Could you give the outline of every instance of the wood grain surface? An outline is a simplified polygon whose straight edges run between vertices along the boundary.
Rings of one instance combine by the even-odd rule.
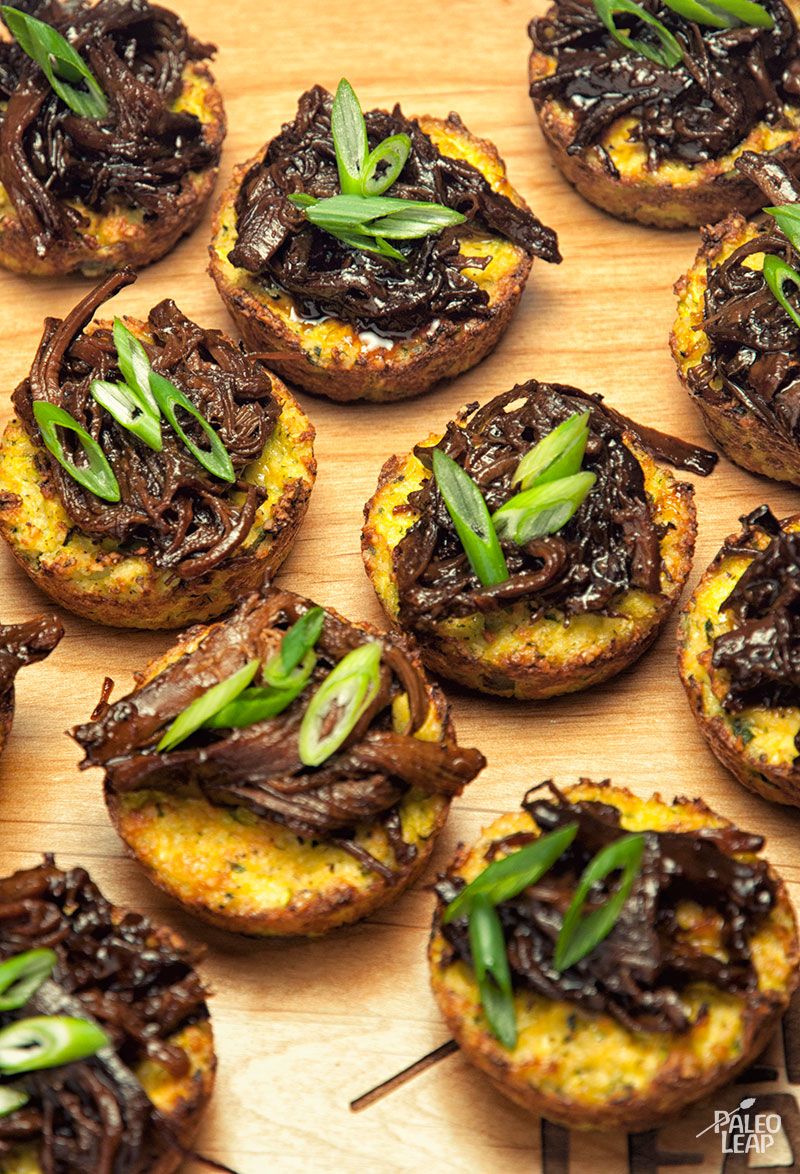
[[[766,834],[770,856],[800,897],[800,812],[772,806],[744,792],[713,758],[695,727],[676,672],[674,620],[636,667],[599,689],[543,703],[512,703],[448,689],[461,743],[481,747],[490,764],[454,807],[427,873],[411,892],[367,921],[321,940],[256,942],[204,928],[167,900],[125,856],[105,814],[99,772],[77,773],[78,750],[62,731],[88,717],[107,673],[127,692],[134,671],[171,643],[170,634],[102,630],[65,613],[66,637],[48,661],[19,675],[15,727],[0,765],[0,865],[5,873],[54,850],[61,865],[86,864],[112,901],[145,910],[208,948],[203,971],[215,992],[212,1006],[220,1061],[216,1095],[200,1135],[199,1149],[243,1174],[286,1171],[372,1171],[503,1172],[654,1174],[663,1164],[715,1172],[723,1162],[718,1139],[695,1141],[717,1106],[703,1106],[656,1135],[598,1137],[546,1128],[496,1093],[456,1052],[357,1114],[348,1102],[447,1041],[428,986],[425,948],[433,901],[427,886],[456,848],[502,811],[516,808],[527,786],[550,776],[566,784],[584,775],[610,778],[641,793],[698,795],[746,828]],[[517,315],[495,353],[466,376],[400,406],[340,406],[300,396],[317,430],[319,473],[306,522],[278,581],[350,616],[383,622],[358,554],[362,509],[386,457],[409,448],[468,401],[486,399],[531,376],[576,384],[642,421],[701,443],[707,438],[677,379],[666,343],[676,307],[672,284],[689,263],[699,242],[695,231],[667,232],[620,224],[578,198],[550,164],[526,91],[527,24],[534,12],[523,0],[461,0],[457,5],[418,0],[307,0],[301,7],[276,0],[182,0],[180,11],[195,35],[219,44],[215,71],[225,97],[229,126],[218,191],[236,162],[247,158],[293,114],[298,93],[317,81],[331,88],[346,74],[366,107],[400,103],[408,114],[458,111],[471,130],[496,142],[512,180],[542,220],[557,229],[565,262],[556,268],[537,261]],[[45,314],[63,315],[88,288],[83,280],[26,280],[0,272],[0,416],[6,421],[9,394],[29,368]],[[114,311],[141,315],[166,295],[200,323],[233,331],[206,271],[210,211],[199,229],[115,300]],[[800,493],[742,472],[723,458],[711,478],[695,483],[700,525],[692,587],[740,515],[766,500],[779,516],[800,508]],[[50,606],[1,549],[2,622],[20,621]],[[758,1089],[797,1111],[783,1079],[784,1058],[793,1081],[800,1081],[800,1049],[792,1036],[785,1056],[777,1040]],[[765,1160],[793,1162],[786,1137]],[[718,1106],[731,1109],[745,1093],[740,1084]]]

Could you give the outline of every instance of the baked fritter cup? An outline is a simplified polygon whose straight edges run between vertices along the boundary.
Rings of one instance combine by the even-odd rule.
[[[367,574],[389,619],[417,638],[424,662],[433,672],[483,692],[520,699],[540,699],[593,686],[622,671],[648,649],[678,599],[691,566],[696,528],[692,486],[678,481],[645,451],[629,420],[615,425],[598,399],[567,386],[540,384],[533,380],[452,421],[444,437],[434,432],[406,456],[394,455],[383,465],[376,493],[365,506],[362,552]],[[635,492],[639,537],[650,534],[649,590],[645,576],[614,589],[602,588],[593,605],[572,607],[558,599],[559,582],[567,577],[567,560],[594,526],[587,523],[587,503],[561,533],[541,540],[507,583],[484,593],[477,577],[470,578],[450,604],[451,591],[438,598],[436,565],[444,570],[457,551],[441,547],[448,515],[422,492],[430,480],[431,450],[438,445],[457,455],[464,437],[470,436],[470,460],[474,468],[506,470],[498,480],[487,471],[489,509],[495,509],[511,496],[510,473],[527,447],[569,415],[580,413],[591,407],[595,455],[599,461],[611,442],[623,463],[634,461],[630,474],[639,483]],[[492,420],[502,420],[508,405],[527,403],[521,410],[519,430],[533,411],[522,447],[491,435]],[[507,557],[523,557],[519,547],[503,542]],[[407,554],[410,543],[419,541],[420,552]],[[602,484],[621,484],[621,472]],[[458,570],[468,572],[462,550]],[[593,553],[607,562],[608,551]],[[601,468],[589,458],[586,468]]]
[[[72,734],[87,752],[83,766],[102,765],[106,771],[105,796],[111,819],[130,853],[143,865],[150,879],[197,916],[221,928],[256,935],[318,935],[364,917],[405,890],[422,872],[449,811],[450,800],[485,764],[478,751],[458,748],[444,695],[425,679],[416,651],[400,637],[382,635],[366,624],[352,624],[328,608],[314,652],[318,660],[308,684],[280,715],[241,728],[201,730],[182,748],[157,750],[165,727],[187,703],[255,657],[264,665],[279,652],[285,634],[312,608],[311,602],[275,589],[246,600],[228,621],[190,630],[164,657],[148,666],[134,691]],[[342,654],[375,641],[381,648],[381,688],[339,749],[315,767],[304,765],[298,741],[304,713]]]
[[[0,96],[4,100],[0,124],[0,264],[20,274],[59,275],[78,272],[91,277],[129,264],[137,269],[161,257],[198,224],[214,187],[225,130],[225,118],[221,95],[205,62],[216,50],[193,39],[174,12],[147,4],[108,6],[100,20],[94,7],[83,0],[63,13],[44,3],[34,3],[31,14],[63,32],[67,29],[107,99],[108,113],[99,119],[78,115],[54,93],[40,68],[13,42],[0,45],[5,73]]]
[[[680,378],[712,438],[732,461],[744,468],[776,480],[800,484],[800,430],[795,403],[800,372],[800,338],[797,325],[771,289],[765,276],[765,263],[794,266],[800,258],[782,228],[767,215],[750,222],[737,212],[701,230],[702,243],[693,265],[677,282],[678,311],[670,342]],[[749,154],[736,163],[763,189],[761,203],[791,214],[800,199],[800,186],[784,167]]]
[[[285,386],[219,331],[207,331],[186,319],[170,300],[155,306],[147,322],[125,318],[129,331],[171,366],[169,373],[202,408],[208,403],[214,421],[233,447],[245,444],[254,457],[238,460],[234,484],[221,482],[185,456],[184,446],[164,420],[163,436],[172,438],[164,453],[153,453],[104,412],[99,421],[101,437],[122,478],[123,496],[115,514],[89,490],[76,497],[80,488],[45,447],[30,411],[35,400],[51,395],[74,407],[74,378],[84,390],[81,408],[90,427],[98,427],[98,406],[87,391],[91,373],[106,378],[117,370],[110,322],[89,322],[96,307],[133,276],[121,273],[108,278],[62,322],[50,319],[30,377],[14,393],[18,414],[7,425],[0,448],[0,532],[20,566],[45,593],[68,609],[97,623],[130,628],[173,628],[219,616],[282,564],[303,521],[316,472],[313,427]],[[251,429],[265,436],[260,454],[251,447]],[[96,366],[87,376],[85,353]],[[196,442],[207,444],[199,429]]]
[[[678,633],[678,668],[692,711],[711,750],[746,788],[774,802],[800,807],[800,704],[794,667],[798,654],[795,551],[800,551],[800,514],[778,522],[765,505],[743,518],[743,530],[729,536],[702,578],[680,618]]]
[[[590,0],[577,4],[556,4],[529,26],[533,47],[528,68],[533,101],[544,138],[557,167],[585,199],[620,219],[666,228],[707,225],[738,209],[745,214],[760,206],[757,187],[733,165],[745,150],[770,155],[792,168],[800,159],[800,99],[792,79],[800,48],[795,20],[799,7],[796,0],[767,0],[765,6],[775,22],[775,31],[721,29],[688,22],[662,3],[648,8],[676,37],[689,65],[662,67],[640,54],[628,53],[607,33]],[[659,42],[647,25],[634,21],[637,35],[657,49]],[[762,69],[757,82],[747,63],[750,49],[761,54]],[[734,72],[726,76],[724,63],[728,55],[734,60]],[[562,56],[564,83],[553,82]]]
[[[420,149],[430,153],[429,142],[446,158],[464,162],[485,178],[492,192],[523,212],[528,245],[517,243],[485,225],[471,195],[461,196],[471,218],[465,225],[446,229],[443,238],[463,257],[475,258],[477,263],[460,268],[456,286],[482,296],[473,313],[448,315],[440,275],[424,275],[416,295],[417,305],[412,319],[384,326],[373,320],[369,306],[379,304],[379,295],[365,296],[366,310],[345,317],[319,298],[290,293],[266,270],[260,275],[233,263],[228,257],[239,244],[238,219],[248,208],[243,190],[250,173],[263,161],[278,139],[236,170],[216,209],[210,255],[210,273],[243,338],[286,380],[304,390],[342,402],[357,400],[390,401],[421,394],[441,379],[452,378],[478,363],[495,347],[516,309],[536,254],[548,260],[560,260],[554,233],[540,225],[506,177],[506,168],[494,145],[471,134],[455,113],[445,120],[426,116],[407,122],[397,108],[392,116],[379,111],[367,114],[368,128],[374,115],[385,122],[384,131],[395,130],[393,119],[402,119],[396,126],[427,137]],[[348,263],[371,267],[370,254],[340,247],[338,255],[323,261],[336,272]],[[329,96],[318,87],[300,100],[313,99],[321,127],[329,126]],[[404,279],[416,256],[412,250],[405,271],[397,271],[396,262],[382,263],[381,282],[391,284],[395,274]],[[338,245],[332,236],[314,228],[311,256]],[[388,194],[396,195],[406,171]],[[353,288],[362,288],[356,276],[352,277]],[[414,241],[417,252],[429,247]],[[320,156],[320,166],[331,161]]]
[[[0,881],[0,906],[3,929],[0,939],[1,960],[31,949],[53,949],[58,957],[51,977],[30,998],[20,1015],[63,1015],[91,1020],[108,1034],[112,1044],[92,1058],[16,1078],[13,1084],[30,1096],[27,1104],[0,1119],[0,1171],[4,1174],[44,1174],[53,1169],[75,1170],[92,1167],[99,1174],[112,1174],[119,1166],[132,1174],[173,1174],[184,1161],[212,1092],[216,1062],[204,987],[194,967],[197,957],[173,931],[153,925],[145,916],[109,904],[82,868],[61,871],[48,855],[39,867],[20,871]]]
[[[585,780],[552,801],[538,799],[539,788],[526,795],[524,812],[503,816],[485,829],[473,847],[461,847],[437,889],[440,895],[429,946],[432,990],[448,1026],[466,1057],[488,1075],[496,1089],[526,1109],[571,1129],[642,1130],[656,1125],[730,1081],[758,1056],[785,1010],[798,981],[798,940],[793,910],[783,883],[755,852],[764,840],[739,831],[699,800],[639,798],[629,791]],[[649,900],[641,906],[636,883],[612,933],[581,960],[561,973],[552,969],[553,940],[541,939],[537,928],[548,917],[552,935],[559,929],[576,876],[550,871],[515,900],[498,905],[510,962],[517,1040],[514,1048],[505,1047],[490,1029],[461,925],[455,920],[442,930],[443,903],[490,864],[536,839],[540,830],[530,812],[557,809],[559,827],[577,818],[576,803],[592,811],[606,824],[618,811],[619,827],[627,832],[687,833],[698,855],[709,855],[717,845],[729,860],[741,862],[773,896],[756,918],[750,909],[746,923],[748,980],[718,981],[742,950],[731,946],[741,928],[726,921],[718,903],[719,879],[701,877],[670,906],[669,922],[659,922],[659,933],[637,959],[631,944],[649,930]],[[688,974],[670,970],[668,953],[673,948],[687,961]],[[641,869],[652,877],[652,844],[646,844]],[[557,912],[550,903],[566,883],[566,894]],[[655,995],[641,975],[652,966]],[[614,933],[630,932],[628,951]],[[594,850],[594,845],[579,857],[578,869]],[[528,923],[523,907],[526,899],[534,917]],[[583,816],[574,845],[582,845]],[[739,892],[736,908],[748,903]],[[681,1026],[669,1030],[667,1018]]]
[[[25,665],[39,661],[48,656],[58,644],[63,634],[63,625],[56,615],[46,615],[27,622],[10,625],[0,625],[0,754],[4,748],[12,727],[15,705],[15,680],[17,672]]]

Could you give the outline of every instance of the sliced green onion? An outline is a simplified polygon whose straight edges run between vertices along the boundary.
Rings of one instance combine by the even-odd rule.
[[[47,401],[34,400],[32,405],[34,417],[41,432],[45,446],[74,479],[97,496],[108,501],[120,501],[120,491],[118,482],[101,448],[91,435],[64,409]],[[56,430],[57,426],[62,427],[75,433],[80,439],[89,467],[77,465],[67,456]]]
[[[472,479],[455,461],[438,449],[433,449],[433,472],[441,495],[472,568],[485,587],[503,582],[509,578],[506,562],[491,518],[481,491]]]
[[[161,411],[186,446],[205,469],[222,480],[233,482],[235,477],[232,461],[224,445],[212,426],[182,391],[161,374],[151,370],[149,378],[150,387]],[[176,406],[187,412],[197,420],[209,440],[210,450],[200,449],[187,435],[177,420]]]
[[[535,486],[514,496],[492,515],[492,520],[498,534],[523,545],[536,537],[557,532],[573,516],[596,482],[596,474],[589,472],[582,472],[565,478]]]
[[[791,304],[783,291],[786,281],[791,283],[800,291],[800,274],[793,268],[781,259],[773,255],[767,255],[764,260],[763,271],[766,282],[776,299],[796,324],[800,327],[800,312]]]
[[[9,1075],[55,1067],[92,1056],[102,1048],[110,1046],[109,1036],[97,1026],[87,1020],[63,1016],[41,1016],[17,1020],[0,1030],[0,1072]]]
[[[665,5],[687,19],[696,23],[719,28],[731,28],[738,23],[770,30],[774,27],[774,21],[762,5],[751,0],[685,0],[664,0]]]
[[[535,842],[490,865],[469,884],[458,895],[446,908],[442,919],[443,925],[460,916],[469,913],[475,895],[481,895],[493,905],[512,898],[540,879],[571,844],[579,828],[576,822],[540,837]]]
[[[368,197],[378,196],[392,185],[398,177],[406,163],[410,151],[411,141],[408,135],[401,133],[387,137],[370,153],[363,167],[360,184],[361,193]],[[378,167],[382,162],[388,165],[381,176],[376,175]]]
[[[645,840],[642,834],[629,834],[613,842],[597,853],[585,868],[564,919],[556,944],[554,966],[557,971],[566,970],[591,952],[613,929],[640,869]],[[618,890],[601,907],[584,916],[582,912],[587,897],[594,886],[618,868],[624,871]]]
[[[151,363],[142,343],[125,325],[120,318],[115,317],[113,324],[113,336],[119,368],[127,385],[143,402],[141,411],[149,409],[151,414],[159,418],[159,408],[150,386],[149,378],[151,370]]]
[[[156,748],[158,752],[171,750],[195,732],[245,689],[254,677],[262,661],[257,658],[249,661],[239,670],[226,679],[211,687],[192,701],[182,713],[177,716],[160,740]]]
[[[0,1086],[0,1118],[4,1117],[22,1107],[29,1102],[30,1098],[28,1094],[21,1090],[8,1086]]]
[[[580,469],[588,438],[588,424],[591,413],[588,409],[585,413],[571,416],[542,438],[521,460],[512,478],[511,484],[521,483],[521,490],[527,490],[537,484],[557,480],[577,473]]]
[[[800,252],[800,207],[796,203],[783,206],[763,208],[763,211],[773,216],[778,226],[784,233],[793,247]]]
[[[285,678],[286,683],[280,687],[269,686],[247,688],[215,714],[203,723],[204,728],[239,728],[248,726],[275,716],[285,710],[302,691],[309,680],[317,659],[313,651],[308,651],[296,669]]]
[[[22,1007],[41,985],[50,976],[57,960],[57,954],[51,949],[34,949],[12,956],[0,964],[0,1011],[14,1010]]]
[[[479,893],[473,898],[469,926],[469,937],[474,969],[481,1000],[491,1031],[509,1051],[515,1047],[517,1040],[517,1026],[505,940],[499,916],[485,894]]]
[[[368,156],[368,143],[364,117],[356,94],[348,81],[342,77],[339,83],[332,107],[331,126],[341,190],[346,194],[361,192],[361,173]]]
[[[314,606],[301,616],[291,627],[282,638],[279,655],[268,662],[263,674],[265,682],[277,688],[285,687],[289,675],[314,646],[322,630],[324,622],[324,609],[318,606]]]
[[[611,36],[620,44],[636,53],[671,69],[683,59],[683,52],[675,37],[663,24],[633,0],[592,0],[597,12]],[[660,48],[632,38],[626,30],[617,28],[614,21],[614,13],[626,13],[636,17],[654,29],[660,42]]]
[[[124,428],[140,438],[147,446],[157,452],[162,450],[162,438],[159,416],[151,413],[143,408],[141,401],[128,385],[95,379],[91,382],[90,391],[95,400],[108,411],[115,420]]]
[[[446,227],[462,224],[466,218],[463,214],[439,204],[428,204],[407,200],[399,200],[395,203],[406,206],[397,208],[388,216],[383,216],[362,226],[362,230],[376,236],[394,239],[417,239],[438,231]]]
[[[14,7],[2,6],[0,11],[8,28],[23,51],[41,67],[51,87],[73,112],[84,118],[101,119],[108,115],[108,105],[105,95],[83,60],[65,38],[49,25]],[[73,83],[85,82],[86,89],[76,89]]]
[[[357,232],[349,232],[328,227],[324,230],[348,246],[361,250],[374,253],[406,263],[407,259],[403,253],[387,243],[383,238],[366,236]]]
[[[344,742],[376,695],[380,685],[380,665],[382,645],[374,641],[359,646],[346,654],[325,679],[312,698],[301,723],[298,742],[300,759],[306,766],[318,766],[334,753]]]

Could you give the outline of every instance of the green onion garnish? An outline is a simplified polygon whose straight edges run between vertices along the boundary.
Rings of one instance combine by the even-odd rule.
[[[325,679],[311,699],[300,726],[298,743],[300,759],[306,766],[318,766],[339,748],[347,738],[376,695],[380,686],[380,665],[382,646],[378,641],[370,641],[352,650],[343,657]]]
[[[0,10],[4,21],[22,50],[42,68],[51,87],[73,112],[84,118],[101,119],[106,117],[109,109],[105,95],[81,57],[63,36],[49,25],[14,7],[2,6]],[[86,89],[77,89],[73,83],[85,82]]]
[[[521,460],[512,478],[512,485],[521,483],[521,490],[527,490],[534,485],[556,480],[577,473],[580,469],[588,438],[588,424],[591,413],[589,409],[584,413],[571,416],[542,438]]]
[[[279,689],[287,687],[291,680],[291,674],[314,646],[322,630],[324,622],[324,609],[315,605],[296,621],[283,637],[279,654],[267,663],[263,675],[265,683]]]
[[[745,0],[688,0],[664,0],[665,5],[691,22],[719,28],[731,28],[739,24],[764,28],[768,30],[774,28],[774,21],[761,4]]]
[[[497,912],[484,893],[476,893],[472,900],[469,924],[469,937],[474,969],[483,1008],[492,1031],[506,1048],[513,1049],[517,1041],[517,1031],[510,972],[503,929]]]
[[[514,496],[492,515],[492,521],[498,534],[522,545],[537,537],[557,532],[573,516],[596,482],[596,475],[591,472],[582,472],[554,481],[545,482]]]
[[[585,868],[564,919],[556,944],[553,963],[556,971],[566,970],[591,952],[611,931],[618,918],[640,868],[645,843],[643,834],[629,834],[613,842],[597,853]],[[599,908],[582,917],[583,907],[590,890],[612,872],[622,868],[623,874],[618,890]]]
[[[231,676],[208,689],[194,700],[182,713],[177,716],[160,740],[156,748],[158,752],[171,750],[195,732],[246,688],[255,675],[262,662],[257,658],[251,660]]]
[[[63,1016],[40,1016],[18,1020],[0,1030],[0,1073],[11,1075],[55,1067],[92,1056],[102,1048],[110,1046],[109,1036],[97,1026],[87,1020]]]
[[[633,0],[592,0],[595,8],[607,30],[618,43],[658,64],[671,69],[683,59],[683,52],[675,37],[661,22]],[[627,30],[617,28],[614,21],[614,13],[624,13],[632,15],[654,28],[660,42],[660,48],[637,39],[632,38]]]
[[[472,568],[485,587],[506,581],[509,577],[508,568],[483,496],[479,488],[465,470],[439,449],[434,449],[432,455],[433,473],[441,495]]]
[[[155,451],[162,451],[162,440],[159,414],[154,415],[143,407],[141,400],[127,384],[95,379],[91,382],[90,391],[94,399],[124,428],[140,438],[149,447]]]
[[[22,1007],[41,985],[51,974],[58,957],[52,949],[34,949],[12,956],[0,964],[0,1011],[14,1010]]]
[[[47,401],[34,400],[32,406],[34,417],[42,435],[45,446],[75,480],[103,500],[120,501],[120,489],[116,478],[101,448],[91,435],[64,409]],[[78,466],[67,456],[57,432],[57,427],[62,427],[75,433],[79,438],[88,461],[88,466]]]
[[[537,882],[574,840],[578,827],[576,822],[537,838],[535,842],[491,864],[463,889],[446,908],[442,920],[443,924],[447,924],[459,916],[470,913],[472,901],[479,894],[484,897],[493,905],[512,898],[529,886]]]
[[[388,243],[388,239],[410,240],[420,238],[465,221],[465,215],[438,204],[382,196],[401,174],[412,144],[406,134],[390,135],[369,152],[364,116],[354,90],[346,79],[341,79],[332,105],[331,128],[342,194],[318,200],[304,192],[290,194],[288,198],[312,223],[350,246],[405,262],[405,255]]]
[[[800,206],[795,203],[776,207],[764,207],[763,211],[773,216],[778,226],[784,233],[795,250],[800,251]]]
[[[295,670],[286,676],[286,684],[280,687],[271,686],[246,688],[238,696],[209,718],[203,722],[203,727],[229,729],[246,727],[277,715],[284,711],[305,687],[313,671],[317,659],[313,651],[309,651]]]
[[[29,1095],[21,1090],[8,1086],[0,1086],[0,1118],[6,1116],[27,1104],[30,1099]]]
[[[182,391],[163,375],[151,370],[149,378],[150,388],[161,411],[186,446],[204,468],[221,479],[232,483],[235,479],[235,474],[231,458],[221,440],[211,425]],[[184,431],[177,419],[176,407],[183,409],[197,420],[209,441],[211,450],[200,449]]]
[[[800,289],[800,274],[792,267],[780,258],[772,254],[765,256],[763,268],[764,277],[771,291],[779,303],[790,316],[796,325],[800,327],[800,314],[787,298],[784,292],[784,286],[786,282],[793,284],[796,290]]]

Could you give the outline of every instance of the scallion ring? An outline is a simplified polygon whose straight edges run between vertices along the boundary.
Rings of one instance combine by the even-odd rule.
[[[256,658],[249,661],[240,669],[229,677],[208,689],[192,701],[182,713],[177,716],[160,740],[156,748],[159,752],[170,751],[202,727],[205,723],[242,692],[250,683],[261,664],[260,659]]]
[[[482,1004],[491,1030],[504,1046],[510,1050],[515,1047],[517,1040],[517,1028],[510,973],[503,930],[498,914],[485,894],[477,893],[473,898],[469,924],[469,938],[474,970]]]
[[[613,929],[640,869],[645,842],[643,834],[628,834],[614,841],[597,853],[585,868],[563,921],[556,944],[553,965],[559,972],[567,969],[591,952]],[[621,869],[623,873],[618,889],[602,906],[582,917],[582,909],[591,889],[613,872]]]
[[[432,456],[433,472],[438,488],[472,568],[484,587],[506,581],[509,577],[508,568],[491,518],[481,491],[466,471],[442,451],[435,448]]]
[[[483,896],[493,905],[512,898],[537,881],[543,876],[574,840],[578,827],[575,823],[537,838],[535,842],[491,864],[463,889],[444,911],[442,923],[447,924],[456,918],[469,913],[473,899],[478,895]]]
[[[318,766],[334,753],[344,742],[376,695],[380,686],[380,667],[382,644],[373,640],[348,652],[327,676],[311,699],[300,726],[298,743],[300,759],[307,766]]]
[[[30,1099],[29,1095],[22,1090],[9,1086],[0,1086],[0,1118],[7,1116],[28,1103]]]
[[[106,118],[108,111],[108,102],[101,88],[81,57],[65,38],[48,24],[14,7],[2,5],[0,12],[8,28],[22,50],[41,67],[51,87],[72,111],[81,117],[96,119]],[[73,83],[85,82],[86,89],[77,89]]]
[[[661,22],[633,0],[592,0],[597,12],[611,36],[620,44],[638,54],[658,64],[671,69],[683,59],[683,52],[675,37]],[[636,17],[653,28],[660,42],[660,48],[640,40],[632,38],[626,30],[617,28],[614,21],[614,13],[625,13]]]
[[[39,1016],[17,1020],[0,1030],[0,1073],[11,1075],[55,1067],[92,1056],[102,1048],[110,1046],[109,1037],[95,1024],[86,1020],[64,1016]]]
[[[53,971],[57,958],[56,954],[52,949],[41,948],[27,951],[13,956],[0,963],[0,1011],[14,1010],[23,1006]]]
[[[105,501],[120,501],[120,489],[116,478],[100,446],[88,432],[64,409],[47,401],[34,400],[32,404],[33,414],[47,448],[56,459],[77,482]],[[68,457],[56,430],[59,426],[75,433],[80,440],[88,462],[88,467],[78,465]]]
[[[521,459],[512,477],[512,485],[520,483],[523,491],[539,484],[560,479],[577,473],[580,469],[588,438],[588,424],[591,413],[588,409],[583,413],[570,416],[544,437]]]
[[[362,195],[369,197],[375,197],[387,190],[397,179],[406,163],[410,151],[411,141],[408,135],[401,133],[387,137],[370,153],[364,165],[361,177],[360,188]],[[385,163],[385,170],[378,175],[378,167]]]
[[[800,327],[800,314],[787,298],[784,292],[784,285],[788,282],[794,285],[796,290],[800,290],[800,274],[792,267],[780,258],[771,254],[765,256],[763,268],[764,277],[768,286],[776,299],[793,320],[796,325]]]
[[[514,496],[492,515],[492,520],[498,534],[522,545],[539,536],[555,533],[564,526],[582,504],[596,482],[596,474],[586,471],[559,480],[537,485]]]
[[[149,378],[150,387],[161,411],[186,446],[205,469],[222,480],[233,482],[236,478],[231,458],[224,445],[212,426],[182,391],[161,374],[151,370]],[[176,407],[187,412],[196,419],[209,440],[210,450],[202,449],[191,440],[178,421]]]

